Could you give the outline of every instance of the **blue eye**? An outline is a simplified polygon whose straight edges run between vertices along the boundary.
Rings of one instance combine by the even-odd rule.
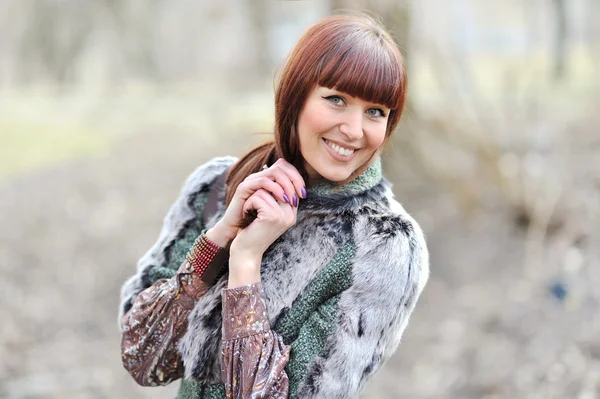
[[[337,106],[340,106],[344,104],[344,99],[343,101],[342,97],[336,95],[332,95],[332,96],[323,97],[323,98],[328,100],[332,103]]]
[[[381,117],[385,117],[386,116],[384,111],[382,109],[376,108],[371,108],[367,110],[367,113],[371,116],[377,117],[377,116]]]

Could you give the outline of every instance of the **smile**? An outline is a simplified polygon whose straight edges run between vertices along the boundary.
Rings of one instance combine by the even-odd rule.
[[[344,148],[336,144],[325,139],[323,139],[328,146],[329,147],[337,153],[343,156],[348,157],[352,155],[355,151],[354,149],[350,149]]]

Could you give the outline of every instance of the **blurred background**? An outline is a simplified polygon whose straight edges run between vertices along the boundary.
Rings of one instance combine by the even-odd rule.
[[[136,262],[156,240],[163,218],[189,173],[214,155],[238,155],[265,136],[251,134],[273,130],[273,75],[304,28],[336,10],[364,10],[381,16],[403,50],[410,71],[409,104],[384,160],[386,174],[393,182],[396,196],[425,229],[431,253],[431,278],[396,354],[368,384],[362,398],[600,399],[600,222],[600,78],[600,0],[376,0],[282,1],[260,0],[0,0],[0,367],[0,398],[173,398],[178,384],[164,388],[139,388],[121,366],[117,314],[120,284],[135,271]]]

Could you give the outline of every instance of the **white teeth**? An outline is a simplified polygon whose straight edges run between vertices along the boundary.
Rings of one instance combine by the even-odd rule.
[[[352,155],[355,150],[351,149],[345,149],[331,142],[326,140],[326,143],[335,151],[341,155],[348,156]]]

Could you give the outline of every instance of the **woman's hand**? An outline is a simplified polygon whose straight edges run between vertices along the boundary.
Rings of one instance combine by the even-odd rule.
[[[270,245],[296,222],[297,212],[297,207],[277,200],[270,193],[263,189],[259,189],[246,201],[243,207],[244,213],[255,211],[257,217],[248,226],[238,232],[230,247],[229,272],[229,288],[250,284],[260,281],[260,266],[263,254]]]
[[[244,205],[249,198],[259,189],[265,190],[278,200],[297,207],[300,198],[306,198],[306,190],[304,180],[295,167],[283,159],[279,159],[271,167],[248,176],[237,188],[231,202],[228,206],[224,216],[214,227],[207,232],[208,237],[210,240],[223,247],[227,246],[236,236],[241,228],[245,227],[242,223],[246,215],[244,211]]]

